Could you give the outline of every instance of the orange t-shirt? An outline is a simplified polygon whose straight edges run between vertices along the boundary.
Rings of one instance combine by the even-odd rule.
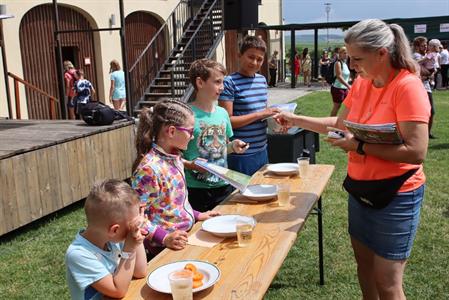
[[[355,81],[343,103],[348,108],[349,112],[347,120],[358,123],[369,124],[397,123],[408,121],[428,123],[430,115],[430,105],[427,94],[420,79],[415,75],[406,70],[401,70],[399,74],[388,84],[380,101],[376,106],[375,104],[385,87],[379,88],[374,87],[371,80],[359,78]],[[404,183],[398,192],[404,192],[413,190],[422,185],[425,181],[422,164],[418,165],[404,163],[400,163],[382,159],[371,155],[360,155],[355,152],[351,151],[348,154],[348,173],[353,179],[360,180],[373,180],[390,178],[401,175],[411,169],[419,168],[419,170]],[[368,101],[365,105],[363,101]]]

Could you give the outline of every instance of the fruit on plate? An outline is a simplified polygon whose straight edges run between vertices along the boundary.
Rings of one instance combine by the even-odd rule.
[[[193,275],[193,286],[192,286],[194,289],[202,286],[203,285],[203,281],[204,276],[202,273],[198,271],[195,265],[191,263],[189,263],[183,268],[191,271]]]

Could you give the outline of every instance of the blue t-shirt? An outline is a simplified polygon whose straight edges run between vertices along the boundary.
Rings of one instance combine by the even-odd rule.
[[[71,298],[80,300],[89,299],[102,299],[102,295],[89,285],[115,272],[120,260],[119,255],[123,247],[123,243],[114,243],[108,242],[107,246],[110,251],[106,251],[99,248],[83,237],[81,234],[84,230],[80,230],[72,243],[68,248],[65,255],[66,273],[66,279],[71,294]]]
[[[114,81],[114,88],[112,98],[114,100],[122,99],[126,98],[125,81],[124,73],[122,70],[118,70],[113,72],[110,74],[110,80]]]
[[[232,127],[228,113],[223,107],[216,106],[214,112],[206,112],[193,105],[191,105],[195,117],[194,132],[194,137],[189,143],[187,148],[184,152],[184,158],[188,160],[193,160],[197,158],[201,158],[205,159],[209,162],[223,167],[227,167],[227,141],[233,134]],[[201,173],[196,171],[186,169],[185,173],[188,187],[191,188],[215,188],[227,185],[228,184],[216,176],[208,172]]]
[[[254,77],[247,77],[237,72],[225,77],[224,84],[224,89],[219,98],[220,101],[233,101],[233,116],[239,116],[244,115],[265,110],[267,106],[268,95],[267,90],[267,83],[265,77],[256,73]],[[234,128],[234,134],[233,139],[239,139],[250,144],[249,150],[246,150],[245,155],[259,152],[266,149],[267,145],[267,122],[259,120],[240,128]]]
[[[76,97],[77,103],[81,103],[85,104],[89,102],[90,101],[92,85],[88,80],[84,79],[81,79],[75,82],[75,90],[77,93]]]

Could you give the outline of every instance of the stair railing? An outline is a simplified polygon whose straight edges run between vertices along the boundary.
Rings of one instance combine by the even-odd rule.
[[[189,0],[181,0],[138,57],[129,70],[131,104],[133,108],[144,94],[146,90],[165,62],[167,56],[170,52],[179,42],[183,35],[186,28],[185,24],[189,23],[193,14],[193,8]]]
[[[210,58],[221,40],[223,36],[222,23],[222,0],[215,0],[210,6],[205,15],[201,20],[196,29],[178,57],[173,63],[171,71],[171,92],[173,98],[178,98],[182,101],[187,102],[193,93],[193,87],[190,83],[187,88],[183,86],[186,84],[182,79],[186,77],[186,71],[189,69],[192,62],[199,58]]]
[[[22,83],[25,87],[35,91],[49,99],[48,104],[48,110],[50,118],[53,120],[57,118],[56,109],[56,104],[59,103],[58,99],[39,88],[10,72],[7,73],[9,77],[13,78],[14,82],[15,107],[16,115],[16,119],[21,119],[20,95],[19,88],[19,83]],[[28,109],[30,108],[30,104],[28,100],[27,103]]]

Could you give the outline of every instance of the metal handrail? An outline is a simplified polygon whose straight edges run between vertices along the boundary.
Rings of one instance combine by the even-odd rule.
[[[10,72],[8,72],[8,76],[10,76],[14,81],[15,100],[16,110],[16,119],[21,119],[20,104],[19,83],[25,84],[23,85],[39,93],[44,96],[48,97],[50,101],[49,102],[49,111],[51,119],[56,119],[56,114],[55,103],[59,103],[59,100],[55,97],[49,94],[43,90],[28,82],[16,75]]]
[[[185,52],[192,46],[193,50],[191,50],[193,55],[193,59],[197,58],[195,55],[196,50],[195,47],[196,39],[199,34],[200,30],[203,30],[204,22],[212,16],[212,11],[217,9],[222,6],[216,5],[222,0],[215,0],[210,6],[201,21],[192,35],[190,39],[184,47],[182,51],[173,64],[171,75],[172,93],[172,97],[176,97],[174,90],[174,84],[175,86],[174,77],[174,71],[177,65],[182,64],[185,57]],[[219,38],[223,36],[223,32],[217,35],[217,37],[212,37],[213,42],[211,46],[203,57],[210,57],[210,55],[215,48]],[[191,83],[188,88],[183,92],[180,98],[185,101],[190,97],[193,91]],[[201,7],[200,11],[205,5],[207,1],[204,1]],[[211,19],[210,26],[213,28],[213,23]],[[212,35],[214,35],[213,29],[212,30]]]
[[[156,77],[159,71],[163,66],[167,59],[173,52],[172,52],[184,34],[186,27],[178,25],[183,24],[192,19],[193,9],[189,4],[190,0],[181,0],[173,10],[165,21],[139,55],[131,67],[128,72],[130,79],[130,93],[131,103],[134,107],[138,100],[142,98],[145,92]],[[165,46],[172,50],[166,51]]]

